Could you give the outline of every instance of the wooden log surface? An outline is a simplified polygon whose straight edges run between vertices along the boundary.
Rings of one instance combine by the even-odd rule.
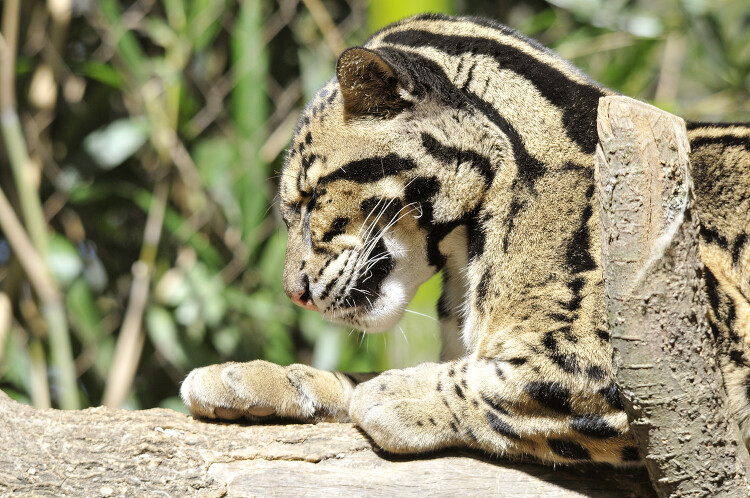
[[[647,473],[642,469],[617,470],[606,466],[584,466],[577,468],[555,468],[529,463],[514,463],[467,452],[447,452],[421,457],[394,457],[375,450],[369,439],[352,424],[282,425],[252,425],[203,422],[167,409],[132,411],[100,407],[80,411],[40,410],[14,402],[0,391],[0,496],[174,496],[229,497],[240,496],[440,496],[611,497],[653,496]]]
[[[699,222],[691,209],[692,185],[689,173],[689,148],[684,121],[680,118],[630,98],[617,96],[600,99],[598,115],[599,145],[596,156],[597,191],[599,205],[606,306],[618,373],[617,377],[630,423],[659,496],[750,496],[747,473],[750,461],[736,425],[731,418],[707,318],[698,241]]]

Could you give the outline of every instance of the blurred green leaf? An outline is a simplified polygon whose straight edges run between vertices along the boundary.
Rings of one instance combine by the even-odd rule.
[[[187,369],[190,363],[186,354],[179,340],[177,328],[170,312],[160,306],[152,305],[147,309],[145,318],[147,331],[150,338],[161,355],[165,358],[173,365],[183,370]]]
[[[233,142],[226,138],[217,137],[198,141],[193,150],[193,157],[204,185],[208,188],[212,198],[221,208],[229,223],[237,227],[241,222],[241,212],[239,203],[235,194],[233,174],[239,159],[238,153]]]
[[[193,40],[195,50],[199,51],[203,49],[213,41],[220,32],[221,28],[221,14],[233,5],[235,1],[229,0],[192,0],[190,4],[187,24],[190,38]]]
[[[232,33],[232,55],[234,87],[231,98],[232,115],[237,128],[237,143],[239,159],[234,168],[234,193],[239,202],[242,215],[241,228],[242,238],[252,251],[260,241],[256,230],[265,217],[268,205],[268,199],[266,194],[267,166],[260,159],[258,152],[264,138],[264,125],[268,115],[267,81],[266,76],[269,66],[267,46],[262,37],[264,19],[262,2],[248,1],[241,3],[239,15]],[[246,194],[253,191],[253,195]]]
[[[102,13],[107,22],[109,22],[111,34],[116,43],[117,51],[119,56],[126,66],[129,72],[138,82],[142,82],[146,79],[150,69],[148,59],[144,54],[138,41],[133,32],[127,29],[122,22],[123,18],[120,6],[119,1],[115,0],[100,0],[99,5]]]
[[[21,340],[22,334],[16,328],[11,328],[11,332],[6,339],[3,360],[0,364],[0,372],[3,382],[9,384],[16,389],[8,389],[3,386],[3,391],[17,401],[27,404],[31,404],[30,398],[27,394],[31,392],[29,383],[31,366],[25,340]]]
[[[221,268],[224,264],[222,256],[212,244],[206,239],[205,235],[193,229],[188,221],[184,218],[175,210],[168,206],[165,213],[164,221],[164,225],[168,231],[180,241],[194,249],[202,261],[214,268]],[[146,190],[138,190],[132,192],[132,196],[137,205],[146,213],[151,205],[152,193]],[[78,194],[83,196],[84,192],[82,189]],[[129,195],[131,191],[126,191]]]
[[[110,169],[120,165],[130,157],[148,141],[150,133],[150,129],[146,120],[138,117],[117,120],[89,134],[84,141],[84,147],[87,152],[102,169]]]
[[[452,14],[455,12],[454,0],[413,0],[408,2],[401,0],[379,0],[375,2],[368,3],[368,24],[371,32],[373,32],[391,23],[409,16],[426,12]]]
[[[170,25],[165,20],[154,17],[151,17],[145,21],[145,31],[154,43],[162,47],[169,47],[175,44],[177,40],[177,35]]]
[[[124,79],[118,70],[110,65],[95,61],[87,61],[84,65],[82,70],[83,74],[87,77],[105,84],[115,89],[120,90],[123,88],[124,83]]]
[[[345,337],[340,330],[332,329],[327,329],[323,334],[319,336],[315,342],[311,361],[311,365],[317,368],[328,370],[335,370],[340,364]]]
[[[80,278],[75,280],[66,292],[65,298],[70,320],[76,333],[81,341],[85,344],[98,342],[103,336],[100,326],[101,322],[101,317],[99,309],[89,288],[85,280]]]
[[[49,240],[48,246],[47,261],[49,268],[56,280],[64,286],[68,285],[81,274],[83,267],[83,263],[77,250],[73,244],[64,237],[54,232]]]
[[[226,357],[231,356],[237,349],[241,339],[241,334],[238,328],[232,326],[230,327],[226,327],[219,330],[211,335],[211,340],[213,345],[220,354]]]

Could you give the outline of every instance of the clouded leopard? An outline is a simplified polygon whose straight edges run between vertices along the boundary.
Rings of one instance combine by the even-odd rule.
[[[289,230],[284,277],[285,291],[296,304],[318,311],[327,319],[377,333],[395,324],[420,284],[441,270],[444,289],[437,305],[443,335],[442,361],[372,376],[321,371],[302,365],[279,366],[261,361],[216,365],[195,370],[186,378],[180,394],[193,415],[205,417],[258,419],[274,415],[305,421],[355,421],[381,447],[395,453],[415,453],[450,447],[469,447],[506,455],[527,454],[546,462],[625,462],[639,459],[615,383],[604,308],[598,221],[593,174],[598,98],[613,94],[545,47],[500,24],[484,19],[423,15],[400,21],[376,33],[363,46],[349,49],[340,56],[335,75],[305,108],[291,141],[280,183],[281,212]],[[746,438],[750,435],[750,126],[689,124],[692,168],[712,326],[734,412]]]

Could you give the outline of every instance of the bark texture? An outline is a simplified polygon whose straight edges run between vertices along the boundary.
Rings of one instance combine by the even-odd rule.
[[[750,496],[747,472],[750,460],[736,425],[730,418],[721,375],[715,360],[716,352],[709,333],[698,243],[698,221],[691,211],[692,183],[689,174],[689,148],[683,119],[626,97],[608,97],[600,100],[598,115],[599,146],[596,157],[597,188],[602,240],[602,253],[608,320],[623,399],[631,425],[655,487],[659,496]]]
[[[100,407],[81,411],[39,410],[14,402],[0,391],[0,496],[171,496],[175,497],[192,496],[328,496],[469,496],[493,494],[500,496],[551,497],[585,496],[598,497],[651,496],[652,492],[645,470],[620,470],[590,466],[573,469],[554,468],[531,464],[513,463],[464,452],[450,452],[418,458],[393,458],[373,450],[372,442],[351,424],[283,425],[253,425],[206,423],[166,409],[130,411]]]

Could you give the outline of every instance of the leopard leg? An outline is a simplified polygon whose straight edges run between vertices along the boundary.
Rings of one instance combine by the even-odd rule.
[[[204,418],[217,418],[231,420],[243,417],[256,420],[274,416],[294,419],[305,422],[324,421],[349,422],[348,409],[350,399],[355,386],[372,375],[365,374],[349,374],[319,370],[305,365],[295,364],[285,367],[260,360],[245,363],[227,363],[194,369],[183,382],[180,393],[185,404],[193,415]]]
[[[470,447],[501,455],[529,455],[546,462],[571,463],[585,461],[621,463],[638,459],[625,414],[611,403],[617,396],[616,388],[608,389],[575,390],[557,383],[525,382],[521,369],[508,362],[492,359],[465,359],[439,364],[423,364],[413,368],[388,371],[356,387],[350,405],[350,416],[379,445],[388,451],[396,453],[418,453],[453,447]]]

